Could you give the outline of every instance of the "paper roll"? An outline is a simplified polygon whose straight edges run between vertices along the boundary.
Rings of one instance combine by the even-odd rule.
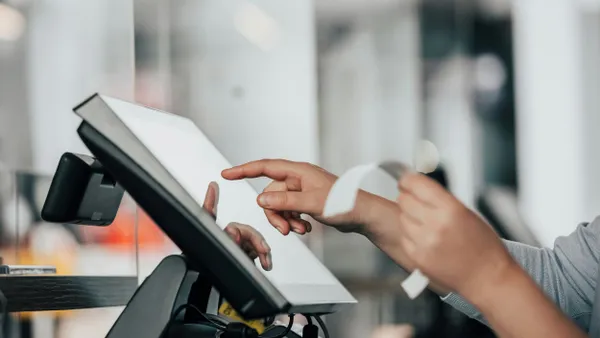
[[[354,209],[358,193],[362,183],[365,178],[376,170],[380,170],[387,174],[390,179],[390,184],[397,184],[398,180],[406,173],[414,170],[401,162],[389,161],[379,163],[362,165],[352,168],[340,177],[331,188],[326,201],[324,209],[323,216],[327,218],[347,213]],[[429,284],[429,279],[416,268],[407,279],[400,284],[410,298],[414,299],[420,295]]]

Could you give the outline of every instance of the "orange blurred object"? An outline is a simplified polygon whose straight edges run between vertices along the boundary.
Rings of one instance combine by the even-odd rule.
[[[135,232],[136,212],[128,208],[121,208],[113,223],[105,229],[106,233],[103,243],[113,246],[135,245]],[[141,208],[137,208],[138,237],[138,243],[140,248],[162,246],[166,244],[166,237],[160,229],[146,213]]]

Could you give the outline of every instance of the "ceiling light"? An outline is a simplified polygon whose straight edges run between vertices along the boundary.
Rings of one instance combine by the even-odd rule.
[[[24,31],[25,27],[25,19],[23,15],[17,10],[4,4],[0,3],[0,41],[15,41],[19,39],[22,35]]]
[[[266,51],[273,49],[280,39],[280,30],[276,21],[270,16],[257,6],[249,3],[246,3],[240,7],[234,18],[234,24],[239,33],[252,43]]]

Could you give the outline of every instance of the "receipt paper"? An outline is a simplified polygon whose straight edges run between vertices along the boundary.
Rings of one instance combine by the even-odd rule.
[[[361,165],[352,168],[340,177],[331,188],[326,201],[324,209],[323,216],[328,218],[338,215],[347,213],[353,210],[356,202],[357,196],[363,181],[367,176],[377,170],[384,171],[390,178],[390,184],[396,184],[403,174],[414,170],[410,167],[400,162],[390,161],[381,163]],[[414,299],[420,295],[429,284],[429,279],[417,269],[411,273],[409,277],[402,282],[401,286],[410,298]]]

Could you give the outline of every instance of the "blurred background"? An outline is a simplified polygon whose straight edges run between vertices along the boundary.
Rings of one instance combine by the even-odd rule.
[[[305,0],[0,0],[0,252],[7,263],[56,264],[59,274],[147,276],[162,257],[177,250],[130,198],[125,199],[115,226],[100,229],[44,224],[38,215],[60,155],[66,151],[87,152],[75,133],[78,122],[71,108],[96,91],[191,117],[233,164],[266,157],[279,157],[317,163],[337,174],[361,163],[392,159],[410,162],[421,139],[435,143],[441,160],[433,175],[467,205],[478,210],[503,237],[539,246],[551,246],[556,237],[571,232],[579,222],[592,220],[600,208],[600,153],[595,149],[600,140],[600,21],[600,0]],[[401,290],[399,281],[406,275],[363,238],[321,229],[309,237],[308,244],[361,302],[357,306],[327,318],[333,337],[357,338],[370,337],[376,329],[393,325],[411,326],[415,337],[493,337],[487,329],[443,304],[435,295],[426,293],[411,302]],[[121,309],[104,309],[54,313],[14,314],[4,329],[8,337],[103,337]],[[266,182],[256,181],[257,190]]]

